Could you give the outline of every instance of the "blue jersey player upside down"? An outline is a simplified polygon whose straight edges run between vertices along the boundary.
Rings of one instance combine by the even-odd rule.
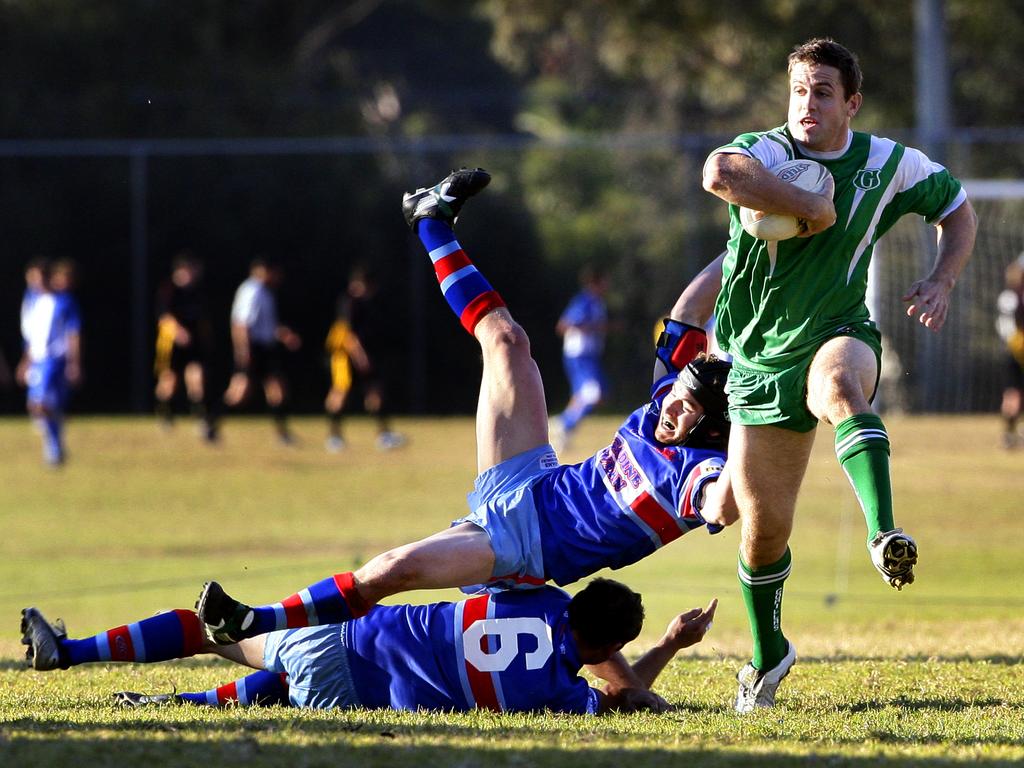
[[[450,528],[429,538],[382,553],[357,571],[328,577],[278,603],[253,608],[229,598],[215,581],[206,584],[196,607],[215,640],[226,643],[280,629],[346,621],[364,614],[383,597],[407,590],[481,585],[493,589],[542,586],[548,579],[566,585],[605,567],[622,568],[706,522],[717,527],[733,522],[737,515],[724,468],[728,426],[723,388],[730,364],[703,356],[705,333],[687,323],[685,304],[678,301],[657,346],[654,383],[649,401],[626,418],[609,445],[582,463],[561,466],[548,440],[548,420],[543,383],[524,331],[513,319],[500,296],[474,266],[455,237],[452,226],[465,201],[488,185],[490,176],[480,169],[461,169],[434,186],[405,195],[403,206],[406,219],[429,253],[443,296],[463,325],[481,344],[483,373],[477,419],[478,476],[469,498],[470,514],[455,521]]]

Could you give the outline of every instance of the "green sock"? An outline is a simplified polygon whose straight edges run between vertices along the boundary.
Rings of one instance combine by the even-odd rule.
[[[889,467],[890,443],[882,420],[874,414],[862,413],[849,417],[835,426],[835,448],[837,457],[855,491],[867,524],[867,538],[869,543],[879,531],[887,531],[895,528]]]
[[[791,553],[789,547],[778,561],[770,565],[758,568],[750,568],[740,555],[738,569],[741,591],[747,610],[753,641],[752,665],[759,670],[767,670],[777,666],[786,654],[787,642],[781,629],[782,600],[784,583],[791,570]]]

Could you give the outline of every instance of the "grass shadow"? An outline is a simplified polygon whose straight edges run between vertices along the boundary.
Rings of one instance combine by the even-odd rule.
[[[213,737],[198,742],[175,733],[158,739],[136,738],[67,738],[65,734],[48,733],[27,738],[7,738],[0,741],[0,757],[6,765],[67,765],[76,763],[93,766],[154,765],[244,765],[250,768],[265,766],[329,768],[345,765],[373,768],[398,765],[435,766],[534,766],[541,768],[620,768],[626,762],[646,768],[711,765],[721,768],[789,768],[793,766],[851,766],[855,768],[904,768],[911,766],[937,766],[981,765],[992,768],[1014,765],[1009,761],[972,758],[958,759],[874,755],[862,757],[844,756],[824,749],[808,755],[768,754],[761,750],[668,749],[656,747],[626,748],[589,747],[571,736],[562,746],[514,746],[502,741],[493,746],[431,745],[416,744],[406,733],[381,732],[370,738],[364,733],[357,739],[321,724],[321,729],[338,737],[317,744],[285,745],[267,742],[259,732],[227,737],[214,731]],[[204,724],[196,724],[196,729],[205,731]]]

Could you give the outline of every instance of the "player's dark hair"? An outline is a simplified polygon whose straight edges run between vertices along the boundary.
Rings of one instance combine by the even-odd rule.
[[[50,260],[43,256],[35,256],[26,263],[24,271],[27,273],[32,270],[38,270],[44,281],[48,279],[51,266]]]
[[[194,252],[188,249],[183,249],[175,254],[172,260],[171,265],[172,270],[176,270],[181,268],[196,269],[200,268],[200,262]]]
[[[625,644],[636,638],[642,629],[644,618],[644,611],[641,596],[619,582],[604,578],[595,578],[580,592],[573,597],[568,607],[569,625],[584,643],[592,647],[600,647],[620,643]]]
[[[53,261],[49,265],[49,273],[51,277],[58,274],[62,274],[66,276],[69,281],[74,281],[77,277],[77,266],[75,261],[70,258],[61,258]]]
[[[848,99],[862,90],[863,76],[856,54],[831,38],[814,38],[795,47],[788,57],[788,71],[791,72],[796,63],[811,63],[835,67],[840,73],[844,91],[844,98]]]
[[[604,280],[605,276],[604,270],[597,266],[592,264],[587,264],[580,268],[578,275],[578,281],[581,286],[591,286]]]

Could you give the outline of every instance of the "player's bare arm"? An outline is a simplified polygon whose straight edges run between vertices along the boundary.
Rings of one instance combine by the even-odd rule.
[[[365,374],[370,372],[370,360],[361,341],[353,331],[345,336],[344,346],[346,351],[357,370]]]
[[[831,200],[824,196],[803,190],[782,181],[764,167],[760,161],[742,154],[721,152],[712,155],[704,166],[703,177],[704,189],[729,203],[764,212],[794,216],[806,222],[806,229],[801,236],[810,236],[826,229],[836,222],[835,208]]]
[[[718,294],[721,288],[722,266],[726,253],[723,251],[698,274],[690,282],[679,296],[670,313],[670,318],[699,328],[705,326],[712,316]]]
[[[301,339],[290,327],[281,325],[276,330],[275,334],[277,339],[290,351],[297,351],[301,346]]]
[[[701,642],[711,627],[718,603],[715,597],[704,610],[696,608],[678,615],[671,621],[661,639],[639,659],[633,665],[633,670],[646,687],[650,688],[669,661],[681,650]]]
[[[739,509],[732,487],[728,461],[718,479],[707,484],[704,491],[704,499],[700,511],[701,516],[708,524],[726,527],[736,522],[739,518]]]
[[[939,331],[944,324],[948,311],[951,293],[959,276],[966,265],[973,251],[977,227],[977,216],[970,202],[966,201],[938,223],[938,254],[932,270],[928,276],[915,282],[901,299],[908,303],[907,314],[910,318],[916,315],[920,323],[932,331]]]
[[[661,639],[632,665],[630,671],[635,683],[631,688],[616,688],[607,685],[600,693],[599,713],[643,711],[665,712],[672,708],[662,697],[650,690],[658,676],[673,657],[682,649],[700,643],[710,629],[717,607],[717,599],[713,599],[705,609],[696,608],[678,615],[671,621]]]
[[[250,344],[248,328],[244,323],[232,323],[231,328],[231,335],[234,354],[236,364],[240,366],[244,366],[248,365],[250,357]]]
[[[81,382],[82,377],[81,364],[81,349],[80,334],[76,332],[68,333],[67,344],[68,345],[65,372],[65,377],[69,384],[73,386],[78,386]]]

